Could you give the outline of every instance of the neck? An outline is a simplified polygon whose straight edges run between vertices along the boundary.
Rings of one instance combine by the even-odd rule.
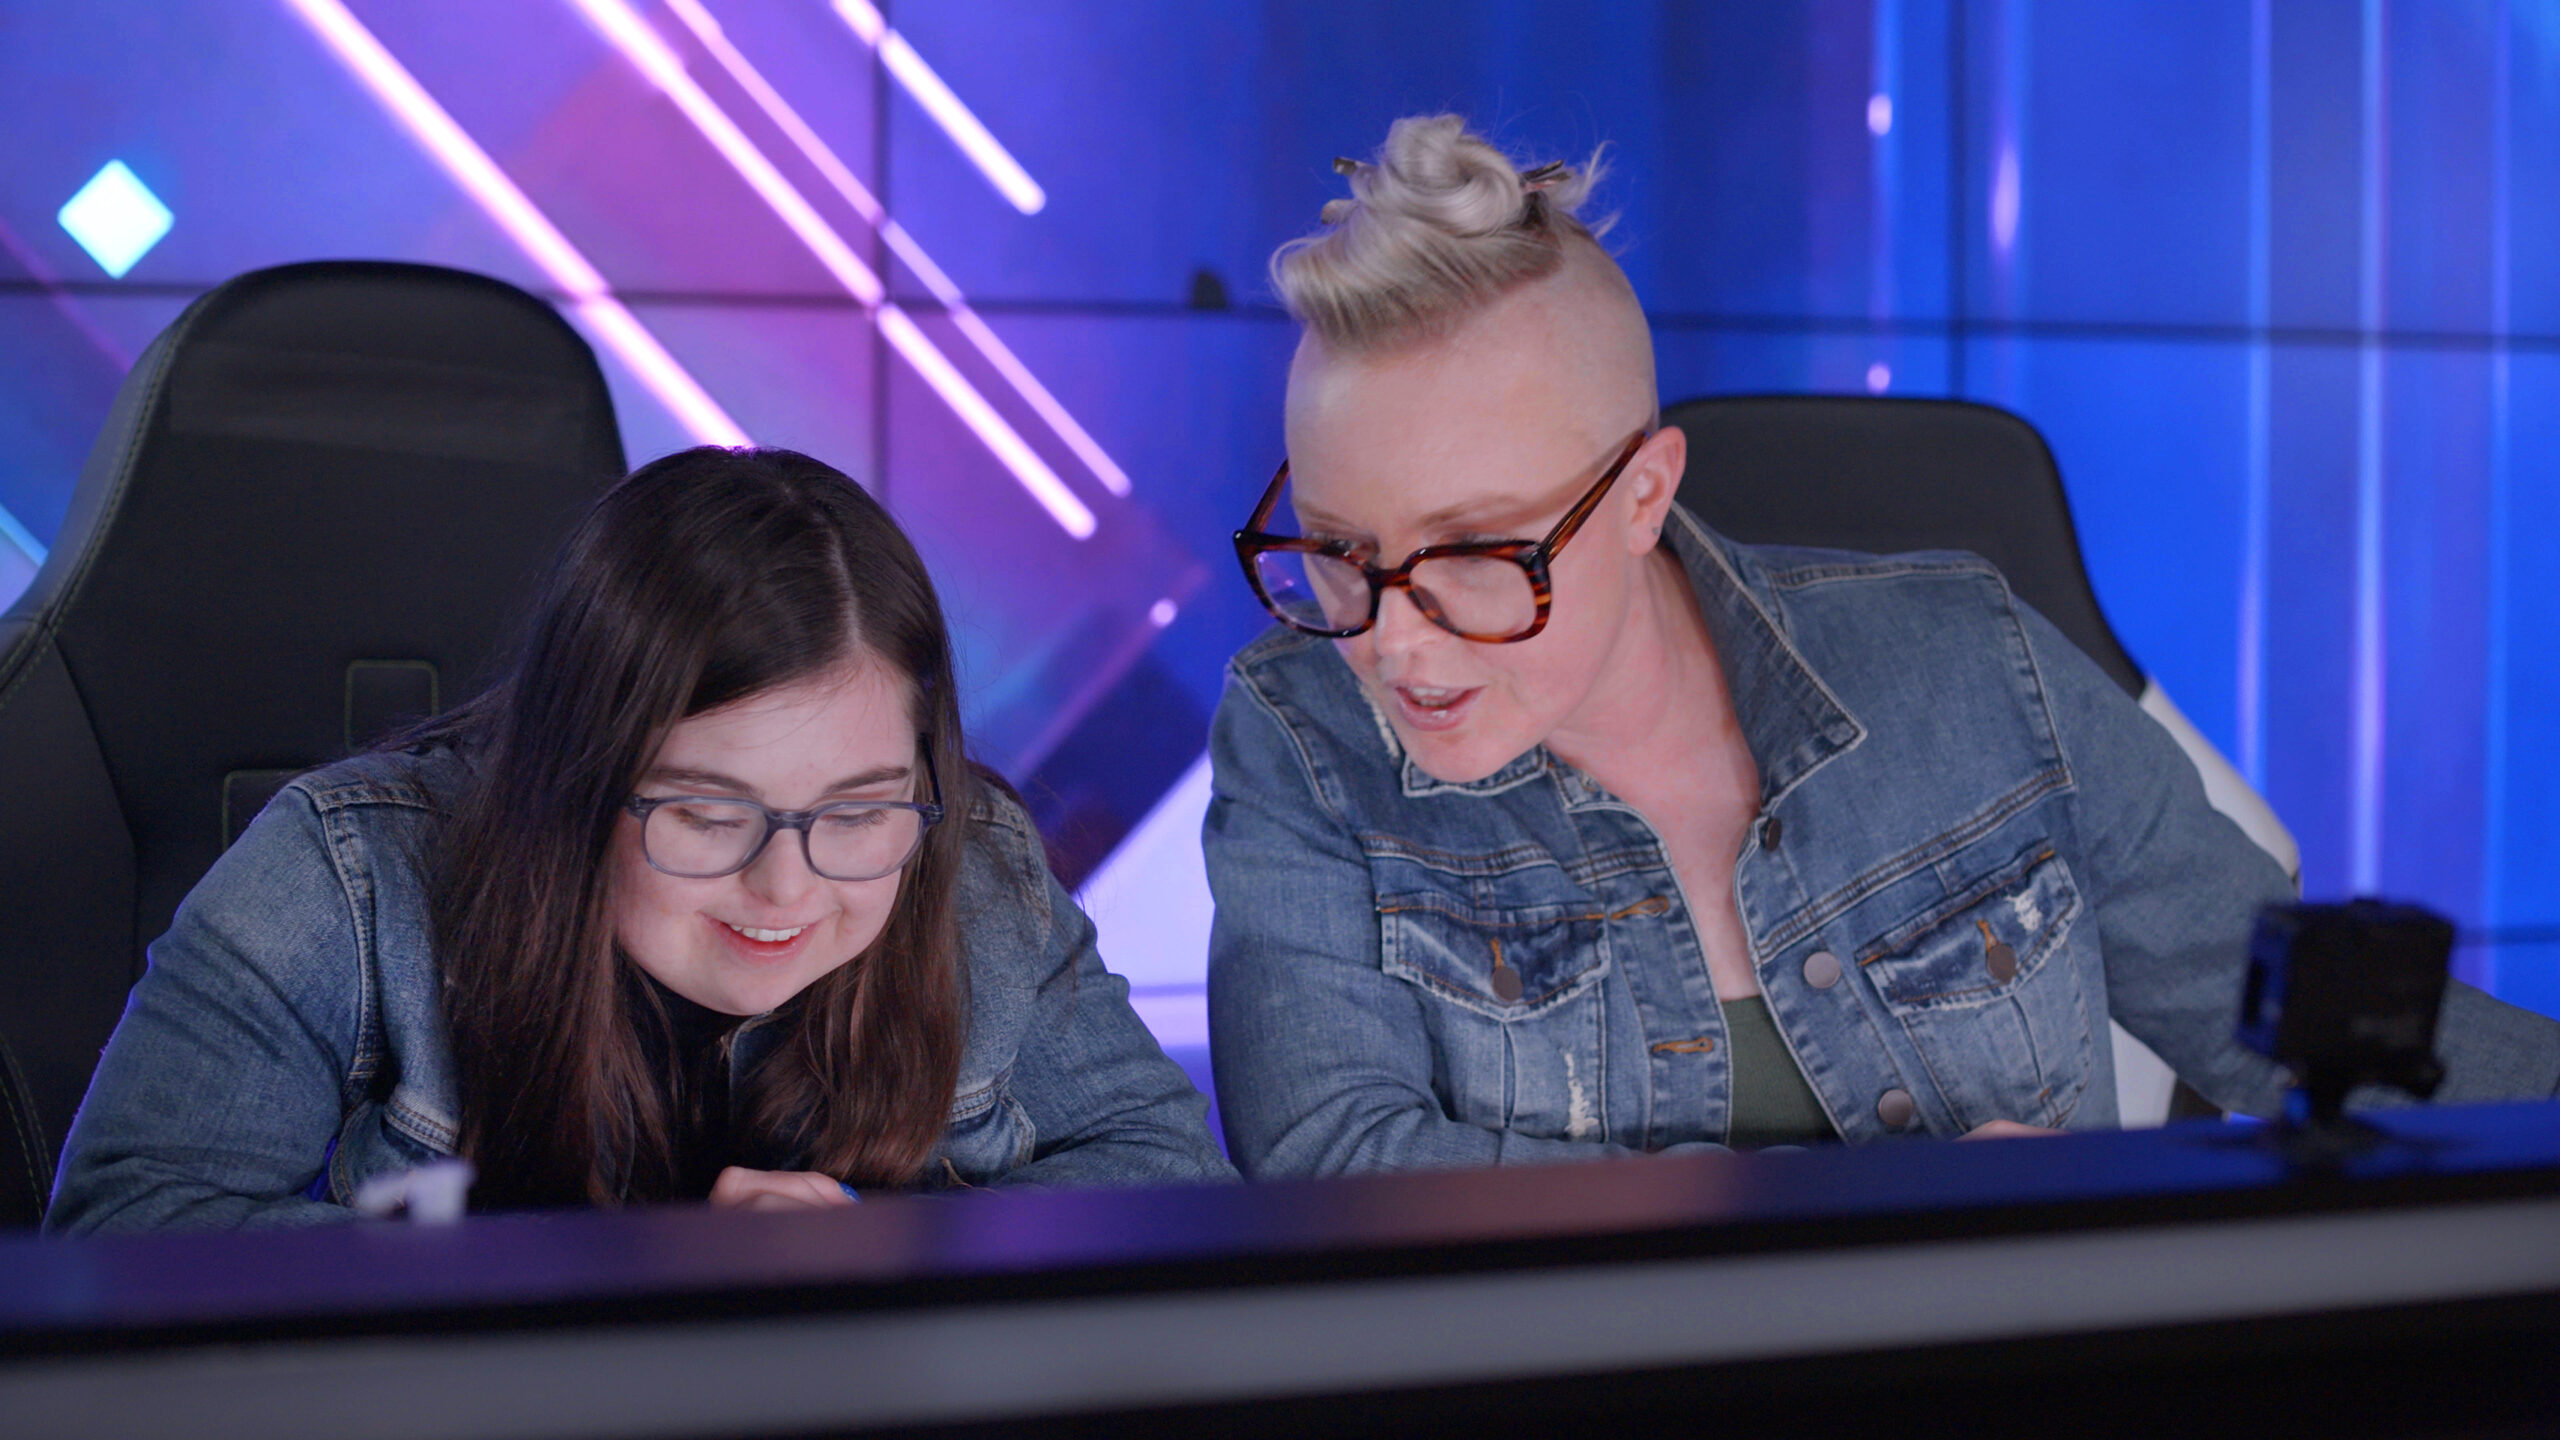
[[[1631,599],[1628,617],[1596,684],[1583,705],[1547,738],[1548,748],[1621,796],[1643,787],[1633,777],[1695,772],[1700,755],[1748,756],[1715,642],[1677,557],[1666,544],[1654,552]]]

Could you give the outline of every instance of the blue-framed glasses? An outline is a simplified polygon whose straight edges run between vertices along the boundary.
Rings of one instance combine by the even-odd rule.
[[[737,873],[753,863],[778,831],[798,831],[810,870],[829,880],[858,881],[882,878],[903,869],[919,851],[927,831],[945,817],[938,775],[929,754],[924,757],[932,798],[931,802],[844,801],[801,811],[778,811],[744,798],[703,796],[629,797],[623,807],[641,821],[644,857],[655,870],[678,878],[711,879]]]

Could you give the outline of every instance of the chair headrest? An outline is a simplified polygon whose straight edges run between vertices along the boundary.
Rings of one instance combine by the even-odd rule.
[[[1921,550],[1969,550],[1999,567],[2014,593],[2044,615],[2128,692],[2139,696],[2144,678],[2107,623],[2089,584],[2065,492],[2050,450],[2033,426],[2010,411],[1972,402],[1851,396],[1741,395],[1708,397],[1668,407],[1662,419],[1687,433],[1690,454],[1679,501],[1716,530],[1738,541],[1888,553]]]
[[[53,652],[75,682],[129,825],[138,868],[137,938],[148,941],[223,846],[226,775],[322,764],[374,736],[350,731],[388,721],[422,695],[448,704],[468,693],[576,515],[624,470],[610,399],[591,349],[546,303],[498,280],[432,266],[325,261],[249,273],[201,297],[149,347],[120,390],[43,569],[0,623],[0,707],[16,676]]]

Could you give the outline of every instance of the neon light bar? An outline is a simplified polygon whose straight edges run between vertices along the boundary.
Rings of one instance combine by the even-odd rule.
[[[1004,460],[1040,504],[1076,539],[1089,538],[1097,528],[1093,514],[1005,423],[898,306],[884,305],[876,316],[882,333],[941,397]]]
[[[877,228],[891,248],[927,285],[964,335],[1067,446],[1115,496],[1128,496],[1132,489],[1128,475],[968,305],[963,294],[904,228],[888,217],[883,207],[843,162],[731,42],[699,0],[668,0],[668,5],[724,69],[865,222]]]
[[[570,299],[570,308],[700,443],[733,446],[751,443],[746,433],[611,293],[603,277],[339,0],[286,0],[476,203]]]
[[[4,541],[16,548],[40,568],[48,557],[48,548],[40,542],[4,507],[0,507],[0,541]]]
[[[885,294],[881,281],[688,74],[678,56],[622,0],[572,0],[587,18],[665,94],[786,224],[837,281],[867,307],[879,305]]]
[[[1045,193],[901,35],[889,27],[871,0],[833,0],[835,10],[865,43],[875,48],[888,69],[1015,209],[1024,214],[1036,213],[1045,206]]]
[[[897,221],[886,221],[882,234],[892,248],[926,283],[966,337],[1115,496],[1128,496],[1133,488],[1127,475],[970,306],[957,288]]]
[[[2351,676],[2350,881],[2355,893],[2371,894],[2380,888],[2386,772],[2388,658],[2384,594],[2386,449],[2384,356],[2377,334],[2385,321],[2388,278],[2389,88],[2383,0],[2365,0],[2362,8],[2359,298],[2356,587],[2354,607],[2355,646]]]
[[[668,7],[769,118],[867,223],[877,227],[886,221],[885,213],[879,202],[731,42],[716,20],[697,0],[667,0]]]
[[[873,312],[887,339],[1053,518],[1076,539],[1088,538],[1097,527],[1094,515],[902,311],[884,304],[885,291],[877,276],[686,71],[680,58],[623,0],[571,0],[605,37],[660,88],[857,300]]]

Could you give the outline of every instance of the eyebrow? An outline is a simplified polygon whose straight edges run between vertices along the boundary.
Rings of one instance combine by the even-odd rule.
[[[644,782],[661,782],[714,790],[721,790],[749,796],[759,796],[761,792],[745,782],[718,772],[684,768],[662,767],[651,770],[644,778]],[[821,798],[910,777],[914,771],[908,765],[885,765],[875,767],[839,780],[821,792]]]
[[[1459,527],[1469,522],[1480,528],[1515,528],[1540,514],[1550,502],[1542,500],[1527,500],[1513,495],[1479,499],[1445,507],[1419,518],[1411,528],[1423,532]],[[1299,509],[1299,520],[1305,528],[1346,531],[1358,529],[1318,509]]]
[[[1438,529],[1457,527],[1467,522],[1484,529],[1515,529],[1539,516],[1558,502],[1554,493],[1533,499],[1510,495],[1487,497],[1447,506],[1419,518],[1412,528],[1425,533]],[[1320,510],[1299,509],[1293,473],[1290,483],[1290,502],[1304,529],[1327,529],[1357,533],[1357,529]],[[1587,470],[1557,487],[1557,492],[1573,495],[1580,492],[1568,487],[1586,487],[1595,484],[1599,471]],[[1601,463],[1603,469],[1622,460],[1631,460],[1635,447],[1629,447],[1623,456],[1614,455]],[[1570,497],[1562,503],[1572,505]]]

